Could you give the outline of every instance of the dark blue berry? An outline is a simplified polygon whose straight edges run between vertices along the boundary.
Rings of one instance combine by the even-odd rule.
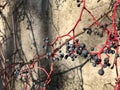
[[[82,49],[83,49],[87,46],[83,43],[81,43],[79,47]]]
[[[67,56],[66,54],[64,58],[67,59],[68,58],[68,54]]]
[[[111,66],[111,64],[109,63],[107,63],[107,66]]]
[[[90,27],[87,31],[87,34],[91,35],[92,33],[92,29]]]
[[[84,50],[86,49],[82,50],[81,56],[85,58],[87,57],[89,53],[88,50]]]
[[[93,67],[96,67],[97,64],[96,63],[92,63]]]
[[[80,4],[77,4],[77,7],[80,7]]]
[[[82,51],[81,49],[79,50],[78,50],[75,52],[79,55],[81,55]]]
[[[111,53],[114,54],[115,54],[115,50],[111,50]]]
[[[108,65],[107,64],[103,64],[103,66],[105,69]]]
[[[81,0],[77,0],[77,3],[81,2],[79,1]]]
[[[104,75],[104,71],[105,70],[101,69],[99,70],[98,71],[99,76],[100,75]]]
[[[60,58],[63,58],[64,56],[63,52],[61,55],[60,53]]]
[[[91,47],[91,51],[94,51],[94,47]]]
[[[104,62],[109,62],[109,58],[104,58]]]
[[[83,31],[86,31],[87,29],[88,28],[83,28]]]

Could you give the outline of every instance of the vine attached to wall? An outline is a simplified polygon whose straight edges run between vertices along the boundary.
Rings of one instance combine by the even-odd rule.
[[[0,49],[0,53],[1,59],[2,68],[0,70],[0,74],[3,79],[3,87],[5,88],[10,85],[9,84],[10,79],[7,75],[6,73],[10,68],[14,71],[10,75],[15,77],[15,79],[19,77],[20,79],[24,84],[25,90],[30,90],[30,88],[36,90],[46,90],[46,88],[52,81],[51,77],[52,78],[54,78],[54,76],[68,72],[74,69],[78,68],[82,69],[82,68],[86,63],[90,61],[95,68],[98,64],[99,65],[101,66],[99,70],[98,69],[98,74],[102,76],[105,72],[104,73],[104,68],[109,67],[111,67],[111,69],[115,68],[116,72],[116,76],[115,80],[116,86],[114,86],[114,90],[119,90],[120,88],[120,79],[118,69],[118,61],[120,56],[119,54],[119,50],[120,34],[119,36],[120,28],[120,17],[119,19],[117,15],[117,11],[119,11],[120,0],[115,0],[117,1],[112,2],[112,8],[105,13],[99,17],[96,18],[90,10],[86,6],[86,1],[88,0],[77,0],[77,7],[81,7],[81,10],[78,18],[76,22],[71,29],[66,34],[57,36],[52,42],[50,42],[48,37],[46,37],[43,41],[43,49],[45,50],[49,48],[53,49],[52,50],[41,55],[37,52],[37,54],[32,60],[25,62],[13,62],[10,64],[4,65],[6,61],[6,59],[3,53],[2,49]],[[80,65],[77,66],[70,69],[69,70],[58,73],[53,73],[54,71],[54,63],[57,61],[70,58],[73,62],[78,56],[80,56],[86,59],[86,61]],[[105,34],[106,36],[106,38],[103,46],[101,47],[96,51],[97,46],[91,48],[91,50],[88,50],[86,44],[84,43],[80,43],[79,39],[76,38],[80,35],[82,34],[87,34],[89,35],[93,34],[97,35],[102,38]],[[85,11],[92,17],[90,18],[94,21],[88,27],[84,27],[82,31],[76,34],[75,33],[78,25],[82,20],[83,14]],[[43,77],[42,82],[44,82],[42,87],[40,86],[39,85],[41,79],[36,81],[33,77],[33,72],[34,74],[36,69],[42,71],[46,76],[45,80]],[[50,68],[51,69],[47,70],[43,67],[38,66],[34,65],[39,62],[42,58],[46,58],[46,59],[50,60]],[[25,18],[26,17],[27,17],[29,24],[30,28],[32,26],[30,21],[29,17],[25,11],[23,10],[21,14],[19,14],[18,13],[19,22]],[[109,13],[113,13],[112,14],[109,19],[110,19],[111,23],[101,24],[100,20],[107,16],[107,18]],[[61,43],[58,47],[55,47],[55,43],[60,39],[64,37],[68,37],[68,38],[65,42]],[[114,55],[114,59],[112,62],[114,63],[110,63],[110,58],[111,58],[110,54],[112,54]],[[8,26],[8,24],[1,10],[1,14],[0,14]],[[101,31],[100,32],[93,29],[96,27],[101,29]],[[62,48],[65,47],[66,49],[65,53],[64,51],[63,53]],[[14,55],[17,53],[18,49],[17,47],[14,53]],[[17,38],[16,34],[14,38],[15,39],[15,43],[17,43],[16,40],[16,36]],[[105,58],[104,58],[100,55],[105,54]],[[15,10],[17,10],[18,10],[19,6],[20,5],[16,5],[18,6]],[[22,14],[22,17],[24,18],[21,19],[20,20]],[[100,2],[100,0],[96,1],[99,2]],[[4,40],[8,40],[10,39],[6,39]],[[31,86],[31,82],[33,83]],[[6,3],[4,6],[7,5]],[[12,13],[17,12],[15,11]],[[15,34],[15,33],[16,32],[12,33]],[[59,0],[55,0],[57,1]]]

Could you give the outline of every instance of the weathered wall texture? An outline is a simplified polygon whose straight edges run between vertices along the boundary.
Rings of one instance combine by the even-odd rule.
[[[20,41],[23,51],[25,55],[28,60],[32,59],[36,53],[37,51],[40,55],[41,54],[46,51],[43,51],[42,46],[43,38],[48,37],[52,40],[57,36],[65,34],[73,27],[77,19],[78,19],[81,8],[78,8],[77,5],[76,0],[49,0],[49,3],[48,0],[28,0],[27,4],[25,8],[27,16],[24,20],[20,22],[18,26],[20,31],[19,32]],[[97,72],[100,67],[98,65],[96,68],[92,67],[91,63],[87,63],[82,69],[82,74],[79,69],[76,69],[65,74],[61,77],[60,78],[57,83],[60,84],[56,86],[52,85],[50,90],[53,90],[53,87],[57,89],[54,90],[113,90],[113,86],[115,81],[114,78],[116,77],[115,74],[115,70],[110,70],[110,68],[106,68],[105,71],[105,75],[103,76],[99,76]],[[110,0],[102,0],[98,3],[97,4],[97,0],[86,0],[87,2],[87,6],[95,16],[96,17],[100,17],[100,15],[107,11],[109,7]],[[74,62],[70,60],[65,61],[67,60],[60,61],[55,64],[57,66],[56,70],[58,69],[61,71],[68,69],[77,65],[81,64],[85,60],[83,58],[79,58],[79,59],[74,61]],[[88,45],[87,47],[89,48],[97,43],[98,44],[102,44],[104,39],[96,38],[97,36],[91,36],[84,34],[80,36],[79,35],[80,42],[84,42]],[[90,15],[89,17],[87,12],[85,12],[82,18],[81,22],[76,29],[76,34],[82,31],[82,28],[87,26],[92,23],[90,22],[92,21]],[[10,8],[9,4],[4,10],[3,12],[6,17],[10,18],[12,17],[7,14],[10,14],[11,10],[9,11]],[[4,23],[2,19],[0,19],[0,29],[4,31]],[[64,37],[66,38],[60,39],[60,43],[66,40],[68,38]],[[31,22],[31,27],[28,22],[29,23],[28,16]],[[82,83],[81,73],[83,76],[83,81]],[[5,0],[1,0],[0,3],[3,1]],[[82,85],[83,87],[85,89],[82,89]],[[18,90],[18,86],[16,90]]]
[[[25,60],[24,62],[28,62],[33,59],[36,55],[45,53],[46,51],[42,49],[43,41],[43,40],[45,37],[50,35],[49,31],[49,27],[48,10],[49,12],[48,5],[48,0],[24,0],[11,0],[13,1],[8,1],[8,3],[2,12],[4,16],[3,17],[1,16],[0,22],[1,26],[0,29],[3,30],[9,39],[6,44],[5,42],[3,45],[4,49],[5,47],[5,51],[6,59],[10,60],[7,62],[11,63],[15,61],[16,62],[23,62],[23,60]],[[20,90],[26,86],[23,86],[21,81],[17,80],[15,84],[10,88],[8,89],[13,90],[14,86],[15,88],[15,90]],[[44,60],[39,63],[40,67],[42,64],[45,68],[48,65],[49,61],[44,61]],[[6,2],[5,0],[1,0],[0,3],[2,6]],[[12,56],[18,49],[21,51],[17,52],[16,56]],[[12,73],[12,70],[11,71]],[[14,81],[13,82],[14,84]],[[20,87],[22,88],[19,88]]]

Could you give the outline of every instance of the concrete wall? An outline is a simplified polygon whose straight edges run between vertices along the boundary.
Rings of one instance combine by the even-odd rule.
[[[14,3],[10,2],[8,6],[3,10],[3,14],[5,15],[8,20],[9,24],[11,27],[11,29],[13,29],[19,32],[18,34],[19,40],[16,42],[20,42],[17,46],[24,51],[22,51],[20,51],[21,55],[23,59],[31,60],[34,56],[37,53],[41,54],[45,52],[42,48],[43,38],[47,37],[46,36],[50,37],[51,40],[54,40],[56,36],[62,35],[67,33],[73,26],[78,18],[81,8],[78,8],[77,5],[76,0],[27,0],[29,1],[25,2],[25,7],[22,8],[26,11],[27,16],[23,17],[24,19],[19,23],[16,21],[17,17],[17,12],[16,14],[11,11],[14,11]],[[100,67],[101,66],[99,66],[95,68],[92,67],[91,63],[87,63],[82,70],[82,74],[79,69],[76,69],[56,78],[54,78],[53,83],[49,85],[49,89],[47,90],[53,90],[55,87],[55,90],[83,90],[82,87],[86,90],[113,90],[113,86],[111,85],[115,85],[115,80],[113,79],[117,76],[115,76],[115,70],[110,70],[110,68],[106,68],[105,71],[106,72],[104,76],[99,76],[97,72]],[[98,17],[105,12],[108,11],[110,0],[101,0],[98,4],[96,0],[86,0],[87,2],[87,6],[95,16],[96,17]],[[57,70],[63,71],[70,68],[80,64],[85,61],[84,60],[83,58],[79,58],[73,62],[73,61],[69,60],[65,61],[65,60],[55,63],[56,68],[55,69],[57,73],[59,71]],[[105,38],[101,39],[93,35],[94,36],[89,36],[85,34],[79,36],[80,42],[84,42],[88,45],[87,47],[89,48],[97,43],[98,44],[102,44]],[[88,16],[88,13],[85,12],[81,22],[77,27],[75,32],[76,34],[83,30],[82,29],[82,28],[87,26],[92,23],[91,17]],[[10,39],[12,40],[8,42],[8,47],[6,50],[7,55],[5,56],[10,56],[11,52],[14,52],[14,48],[15,47],[10,44],[14,43],[13,38]],[[6,30],[6,25],[3,19],[0,19],[0,29],[4,31]],[[17,81],[15,85],[17,85],[14,87],[18,88],[15,90],[21,90],[20,86],[21,87],[24,87],[23,86],[20,81]],[[64,39],[60,39],[56,46],[60,46],[59,45],[60,42],[64,42],[67,38],[62,38]],[[41,65],[48,64],[50,63],[43,60],[44,61],[39,64]],[[12,21],[12,16],[14,13],[14,21]],[[4,0],[0,0],[2,1],[0,3],[4,3]],[[16,25],[13,26],[12,22]],[[113,58],[112,56],[111,60],[111,62]],[[11,32],[7,33],[9,35],[10,33]],[[64,46],[62,49],[63,49],[64,52]],[[106,20],[104,23],[108,21]],[[83,75],[81,78],[81,74]],[[20,60],[20,57],[19,59],[16,60]],[[20,0],[15,0],[18,1]],[[8,31],[8,26],[7,29]],[[83,83],[82,81],[83,78]]]

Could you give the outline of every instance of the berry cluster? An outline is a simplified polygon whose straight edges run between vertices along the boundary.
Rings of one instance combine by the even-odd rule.
[[[78,40],[79,41],[79,39],[76,39],[74,43],[72,44],[71,45],[68,41],[66,44],[66,51],[67,55],[66,53],[65,58],[66,60],[69,56],[72,60],[73,62],[75,58],[77,58],[78,55],[80,55],[85,58],[87,57],[89,53],[87,49],[86,50],[86,45],[83,43],[79,44]]]
[[[47,36],[44,40],[43,38],[44,43],[43,47],[45,51],[46,50],[48,49],[49,39]]]
[[[93,28],[83,28],[84,32],[85,30],[88,35],[93,35],[91,34],[96,35],[98,35],[101,39],[103,36],[103,30],[101,31],[96,31],[91,29]],[[103,26],[102,28],[100,25],[99,29],[104,29],[106,27]]]
[[[20,64],[19,64],[15,67],[14,72],[14,76],[17,77],[21,74],[20,71]]]
[[[52,59],[54,61],[59,61],[59,60],[71,58],[72,61],[76,60],[74,59],[77,58],[79,56],[80,56],[86,59],[86,58],[93,61],[92,62],[92,63],[95,68],[97,64],[98,65],[101,64],[101,68],[102,69],[98,70],[98,74],[102,75],[104,74],[104,70],[103,69],[107,67],[110,67],[111,65],[109,61],[110,61],[109,54],[115,54],[115,56],[116,60],[119,56],[119,54],[115,51],[118,46],[117,44],[116,46],[116,40],[115,42],[114,37],[111,33],[109,36],[109,38],[106,42],[106,44],[102,46],[100,51],[98,52],[99,51],[95,51],[95,47],[91,47],[91,51],[88,50],[85,43],[79,43],[79,39],[75,39],[71,44],[69,41],[65,43],[66,52],[65,53],[61,51],[60,49],[58,53],[56,52],[57,53],[47,52],[45,55],[47,60],[48,59]],[[85,28],[82,30],[84,30],[88,33],[86,34],[90,34],[92,33],[92,29],[90,28]],[[105,57],[102,61],[101,54],[105,54],[106,55],[106,59]],[[46,46],[47,47],[51,46],[47,43]]]

